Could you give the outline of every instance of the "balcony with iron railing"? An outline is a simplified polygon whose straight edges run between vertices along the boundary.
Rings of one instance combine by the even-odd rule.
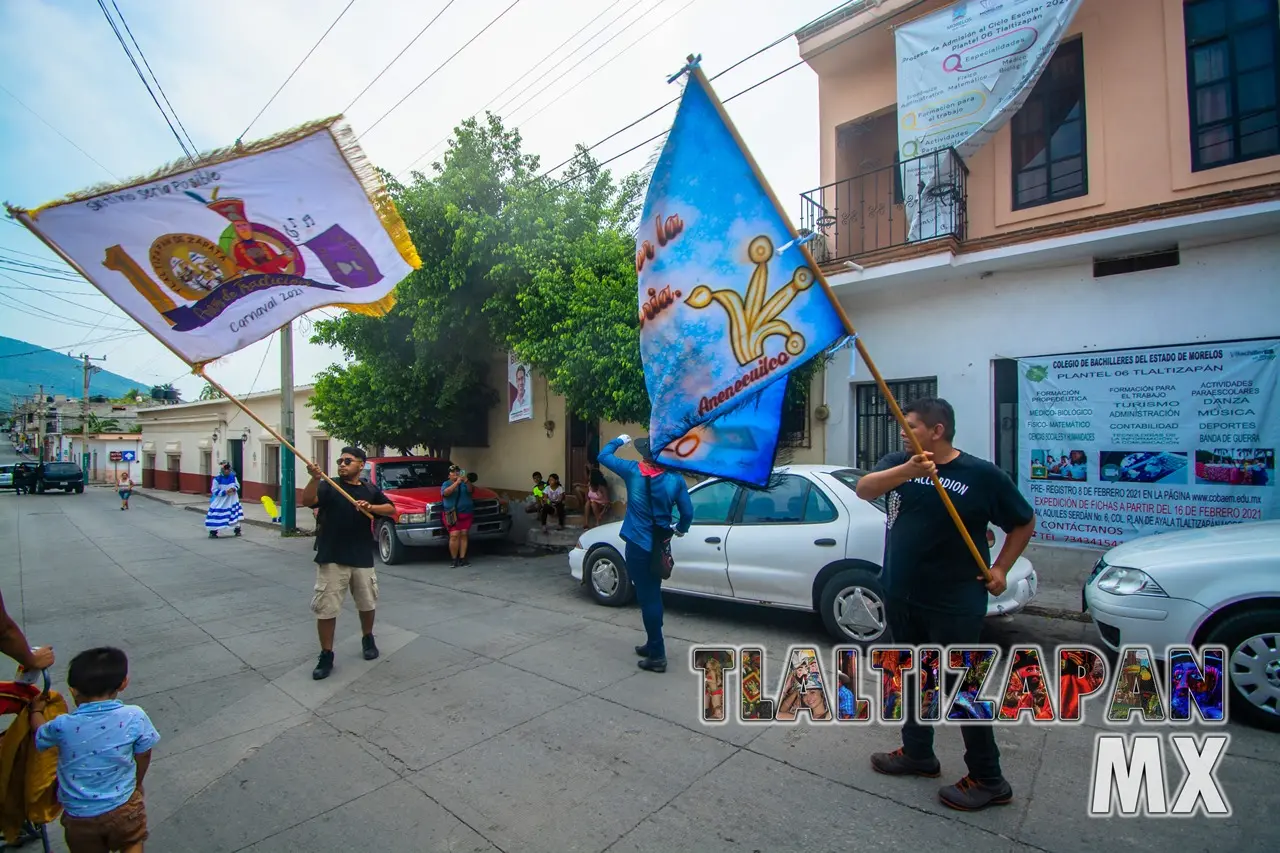
[[[955,149],[943,149],[817,188],[802,194],[801,233],[816,232],[819,236],[808,245],[819,264],[850,260],[885,250],[947,238],[964,241],[967,221],[967,168]]]

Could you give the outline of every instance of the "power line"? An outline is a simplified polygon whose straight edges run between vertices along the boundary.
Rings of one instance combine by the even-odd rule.
[[[674,18],[686,10],[698,0],[689,0],[685,4],[635,40],[626,47],[544,105],[520,123],[525,127],[536,117],[609,65],[624,55]]]
[[[596,47],[578,62],[584,62],[589,59],[636,24],[644,20],[643,14],[634,20]],[[540,89],[509,112],[512,117],[558,81],[559,78],[554,78]],[[668,0],[659,0],[647,11],[652,12]]]
[[[43,124],[117,181],[121,180],[99,161],[51,124],[8,89],[0,83],[0,90],[2,90]]]
[[[830,10],[762,47],[709,78],[713,81],[778,45],[857,0],[846,0]],[[677,96],[622,128],[544,172],[540,177],[545,178],[555,171],[574,162],[583,154],[591,151],[679,101],[681,96]],[[722,101],[726,103],[804,64],[810,60],[802,59]],[[669,131],[663,131],[611,158],[595,165],[593,169],[611,162],[663,137]],[[554,185],[551,190],[592,171],[588,169]],[[810,59],[815,58],[839,45],[836,41],[814,54]],[[904,13],[927,1],[918,0],[913,4],[897,12],[895,16]],[[862,32],[875,28],[887,22],[891,18],[884,18],[872,24]]]
[[[608,159],[599,162],[577,174],[571,175],[553,185],[541,194],[544,195],[619,159],[624,156],[660,139],[669,133],[670,128],[657,134]],[[781,70],[769,76],[722,100],[721,104],[725,104],[777,78],[799,66],[805,64],[805,59],[800,61]],[[546,178],[548,173],[539,177]]]
[[[56,354],[61,350],[84,345],[106,343],[145,335],[145,332],[138,331],[120,335],[115,335],[93,340],[85,340],[78,344],[69,344],[52,347],[42,347],[38,349],[25,352],[0,355],[0,359],[13,358],[52,352]]]
[[[613,0],[613,2],[575,32],[545,55],[537,62],[491,98],[487,104],[470,117],[474,119],[500,99],[506,92],[518,84],[567,44],[575,38],[611,9],[619,4],[623,0]],[[451,134],[446,134],[398,174],[403,175],[419,162],[432,153],[442,144],[448,141]],[[569,54],[576,53],[582,47],[578,47]]]
[[[350,0],[347,4],[321,36],[297,65],[267,102],[237,138],[237,141],[242,140],[256,122],[265,112],[314,52],[320,45],[352,6],[356,0]]]
[[[380,117],[362,133],[358,139],[368,134],[403,103],[477,39],[499,21],[517,5],[523,0],[513,0],[513,2],[487,24],[440,65]]]
[[[344,114],[349,112],[360,99],[403,55],[453,4],[456,0],[449,0],[445,5],[418,33],[375,77],[347,106],[343,111]]]
[[[61,263],[65,264],[65,261],[57,257],[51,258],[45,255],[30,253],[14,249],[7,246],[0,246],[0,251],[10,252],[16,254],[34,258],[41,260],[56,260]]]
[[[59,315],[17,299],[5,293],[0,293],[0,297],[23,307],[6,306],[13,310],[44,320],[52,320],[62,324],[83,328],[94,328],[94,326],[86,321],[77,320]],[[103,330],[120,332],[129,331],[127,327],[121,328],[109,328]]]
[[[57,300],[81,309],[92,311],[96,309],[84,306],[80,303],[70,300],[49,291],[43,291],[25,284],[9,275],[4,272],[0,272],[0,277],[7,279],[26,289]],[[99,321],[102,319],[106,312],[100,312]],[[69,320],[70,318],[57,317],[61,320]],[[127,317],[121,316],[116,319],[127,319]],[[89,325],[86,321],[84,325]],[[117,331],[123,331],[122,328]],[[8,298],[13,299],[10,295]]]
[[[125,30],[137,51],[161,96],[164,100],[174,118],[194,153],[198,153],[199,149],[181,122],[179,117],[163,89],[157,77],[151,68],[143,50],[132,33],[123,14],[114,0],[112,0],[112,5],[125,28]]]
[[[582,44],[577,47],[548,69],[539,77],[531,81],[523,88],[508,97],[494,112],[500,115],[504,113],[509,105],[519,98],[542,79],[552,74],[579,51],[586,47],[590,42],[606,32],[609,28],[622,19],[645,0],[636,0],[621,13],[594,33]],[[665,1],[659,0],[659,4]]]
[[[187,157],[194,164],[196,155],[190,150],[171,120],[168,113],[164,110],[124,39],[122,34],[114,19],[112,18],[104,0],[97,0],[98,5],[112,29],[119,43],[132,65],[158,110],[160,111],[173,135]]]

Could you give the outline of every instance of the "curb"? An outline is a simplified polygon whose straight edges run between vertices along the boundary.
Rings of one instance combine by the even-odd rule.
[[[171,507],[179,507],[184,510],[203,515],[207,512],[206,507],[190,504],[181,504],[177,502],[167,500],[157,495],[136,491],[132,494],[136,497],[140,496]],[[241,521],[242,525],[249,525],[266,529],[277,530],[281,529],[278,524],[249,518],[245,516]],[[295,538],[314,538],[314,531],[300,529],[295,534]]]

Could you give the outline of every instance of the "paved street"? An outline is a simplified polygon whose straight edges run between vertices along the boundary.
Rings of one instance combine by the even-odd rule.
[[[1017,796],[1013,805],[977,814],[955,814],[936,803],[936,781],[891,779],[872,773],[866,755],[898,741],[892,727],[703,727],[696,722],[698,679],[675,668],[662,676],[637,671],[631,646],[642,640],[638,610],[600,608],[569,579],[565,558],[477,554],[470,569],[453,569],[438,558],[380,570],[379,661],[361,660],[356,617],[349,603],[338,623],[337,669],[328,681],[311,681],[317,642],[308,608],[313,578],[312,543],[247,525],[243,539],[207,540],[198,514],[142,498],[125,514],[108,489],[90,488],[84,495],[0,496],[0,535],[10,554],[0,577],[7,604],[34,643],[56,646],[55,686],[74,652],[97,643],[120,645],[132,658],[129,700],[145,707],[163,736],[145,786],[154,851],[598,851],[809,851],[960,849],[978,851],[1273,850],[1280,836],[1268,807],[1280,786],[1280,737],[1238,726],[1219,777],[1236,813],[1229,820],[1088,820],[1085,811],[1095,726],[1000,730],[1004,764]],[[667,618],[670,659],[685,661],[691,643],[763,641],[771,653],[765,680],[775,692],[781,655],[792,642],[830,644],[812,617],[672,599]],[[1091,625],[1026,616],[992,627],[999,641],[1092,642]],[[947,783],[963,774],[959,733],[946,729],[937,741]]]

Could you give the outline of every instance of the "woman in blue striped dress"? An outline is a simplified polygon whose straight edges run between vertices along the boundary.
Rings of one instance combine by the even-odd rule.
[[[239,497],[240,484],[229,462],[223,462],[220,473],[214,477],[211,490],[212,495],[205,523],[210,538],[217,538],[219,530],[234,526],[234,535],[241,536],[241,522],[244,516]]]

